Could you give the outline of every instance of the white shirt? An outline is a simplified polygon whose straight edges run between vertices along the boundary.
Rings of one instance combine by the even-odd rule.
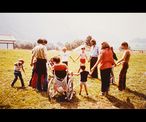
[[[93,57],[98,57],[99,53],[99,49],[98,49],[97,45],[93,46],[91,48],[90,56]]]
[[[21,70],[23,66],[24,65],[19,65],[19,63],[15,63],[14,66],[14,70],[17,71],[21,71]]]
[[[61,52],[60,54],[62,62],[64,62],[68,61],[68,59],[70,55],[68,52]]]
[[[80,56],[81,59],[85,59],[86,57],[86,53],[84,52],[85,53],[81,53]]]
[[[46,46],[45,46],[41,44],[38,45],[32,49],[32,53],[34,54],[31,54],[37,58],[44,59],[48,60],[47,59],[47,50]]]

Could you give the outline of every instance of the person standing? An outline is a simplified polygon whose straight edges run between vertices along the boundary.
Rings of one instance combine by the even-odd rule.
[[[25,87],[23,78],[22,77],[21,69],[25,74],[25,71],[23,67],[24,61],[23,59],[19,59],[17,63],[14,64],[14,75],[15,77],[12,83],[11,82],[11,87],[13,87],[19,76],[19,80],[20,78],[22,88],[24,88]]]
[[[43,86],[42,84],[45,79],[47,73],[47,69],[46,64],[48,60],[47,55],[47,48],[43,45],[44,43],[44,39],[38,39],[37,43],[39,44],[33,49],[32,59],[31,60],[31,64],[29,65],[33,66],[33,61],[35,57],[36,59],[36,66],[37,80],[37,90],[39,91],[43,91]]]
[[[90,69],[94,66],[98,59],[99,52],[99,48],[97,47],[96,40],[92,39],[90,43],[91,43],[91,49],[89,63],[90,61]],[[98,78],[98,70],[97,65],[94,69],[94,70],[91,76],[93,78]]]
[[[117,60],[117,65],[122,64],[122,68],[121,71],[119,75],[119,86],[118,87],[120,91],[125,90],[126,86],[126,74],[129,67],[129,63],[128,65],[131,54],[129,49],[128,44],[127,42],[123,42],[121,45],[121,47],[124,51],[123,56],[118,62]]]
[[[68,67],[68,61],[70,57],[74,63],[75,61],[74,60],[67,51],[67,49],[68,48],[64,47],[63,46],[62,51],[59,55],[61,59],[62,63],[66,64]]]
[[[99,66],[101,78],[101,95],[103,96],[108,95],[109,88],[110,84],[110,76],[113,64],[114,66],[115,64],[113,57],[113,54],[109,45],[107,42],[103,42],[101,45],[101,49],[98,60],[92,68],[91,71],[91,75],[92,73],[97,66],[98,64]]]

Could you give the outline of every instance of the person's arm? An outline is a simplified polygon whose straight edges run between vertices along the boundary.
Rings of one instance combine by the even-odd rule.
[[[49,61],[47,52],[47,48],[45,46],[44,48],[44,52],[45,58],[48,62]]]
[[[86,54],[85,56],[87,61],[88,61],[88,58]]]
[[[33,66],[33,61],[35,56],[34,55],[33,53],[31,60],[30,66]]]
[[[126,52],[125,51],[121,59],[117,61],[117,65],[120,64],[123,60],[124,62],[124,60],[126,56]]]
[[[79,76],[81,74],[79,73],[73,73],[73,75]]]
[[[25,71],[23,65],[22,66],[22,70],[25,74]]]
[[[90,73],[91,71],[91,75],[92,74],[94,70],[102,59],[103,58],[103,54],[101,52],[98,57],[98,59],[94,66],[92,67]]]

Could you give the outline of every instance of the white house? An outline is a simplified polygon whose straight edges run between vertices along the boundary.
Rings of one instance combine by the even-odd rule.
[[[11,35],[5,34],[0,34],[0,49],[14,49],[14,45],[16,41],[15,37]]]

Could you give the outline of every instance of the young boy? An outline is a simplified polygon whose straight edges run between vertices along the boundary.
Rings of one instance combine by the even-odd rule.
[[[25,73],[23,66],[24,62],[24,60],[23,59],[19,59],[17,63],[14,64],[14,75],[15,77],[12,83],[11,84],[12,88],[13,87],[19,76],[21,82],[22,88],[26,87],[24,86],[24,82],[22,77],[21,70]]]
[[[129,62],[130,56],[130,54],[131,56],[130,51],[128,47],[128,43],[127,42],[123,42],[121,45],[121,47],[124,51],[123,56],[118,62],[117,60],[117,65],[122,64],[122,68],[119,76],[119,86],[118,87],[120,91],[125,90],[126,86],[126,76],[127,70],[129,66],[128,64]]]
[[[75,61],[79,59],[80,57],[80,67],[78,71],[79,74],[81,67],[82,66],[84,65],[85,67],[86,60],[88,60],[85,50],[85,46],[82,46],[81,49],[81,53],[77,59]]]
[[[81,72],[79,73],[74,74],[76,75],[80,75],[80,90],[79,95],[81,95],[82,89],[83,85],[84,86],[86,94],[88,97],[87,85],[88,84],[86,84],[89,73],[89,72],[85,70],[86,66],[84,65],[79,68],[81,68]]]

